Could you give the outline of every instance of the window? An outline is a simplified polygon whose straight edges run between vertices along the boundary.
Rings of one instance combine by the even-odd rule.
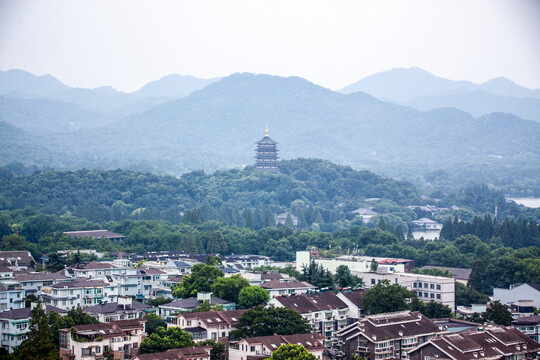
[[[371,279],[371,283],[372,285],[376,284],[376,280],[375,279]]]
[[[424,283],[424,288],[428,288],[428,283]]]
[[[441,285],[437,284],[436,287],[437,290],[441,290]]]
[[[433,299],[435,294],[433,293],[431,293],[430,295],[430,299],[431,297]]]
[[[413,284],[414,289],[415,288],[417,288],[417,284],[415,281]]]
[[[251,346],[250,349],[251,352],[254,352],[255,350],[255,346]]]
[[[430,289],[434,289],[434,287],[435,289],[434,284],[430,284]]]
[[[436,294],[436,298],[440,300],[441,299],[441,295],[440,294]]]
[[[90,356],[91,354],[91,348],[85,348],[81,349],[82,351],[82,356]]]
[[[428,298],[429,297],[429,293],[425,292],[424,295],[424,297]]]

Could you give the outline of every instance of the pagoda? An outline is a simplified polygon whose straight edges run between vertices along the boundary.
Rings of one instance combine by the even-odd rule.
[[[259,171],[266,172],[279,173],[279,159],[277,155],[277,142],[273,141],[269,136],[268,131],[268,127],[266,124],[265,132],[265,136],[261,140],[257,142],[256,157],[255,155],[256,163],[256,169]]]

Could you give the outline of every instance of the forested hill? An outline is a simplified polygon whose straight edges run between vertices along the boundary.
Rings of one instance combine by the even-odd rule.
[[[26,176],[18,176],[3,168],[0,177],[0,209],[9,210],[19,209],[30,206],[51,214],[62,215],[68,213],[94,221],[133,219],[164,219],[179,223],[179,212],[200,208],[205,219],[223,220],[232,225],[244,225],[245,219],[241,215],[247,210],[252,211],[255,221],[263,222],[264,217],[290,210],[299,215],[307,217],[310,224],[320,214],[325,222],[334,222],[345,217],[348,212],[362,205],[366,198],[381,198],[400,205],[420,201],[415,188],[411,184],[381,177],[367,171],[359,171],[320,160],[297,159],[289,161],[282,161],[280,166],[282,173],[277,175],[258,172],[251,166],[241,170],[219,171],[207,176],[203,171],[190,172],[179,178],[118,170],[43,171]]]

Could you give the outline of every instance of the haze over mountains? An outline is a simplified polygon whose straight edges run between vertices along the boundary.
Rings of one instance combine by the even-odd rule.
[[[254,142],[263,136],[265,121],[269,124],[271,137],[278,141],[282,158],[311,157],[322,158],[361,169],[365,168],[390,176],[414,179],[441,169],[451,176],[473,182],[477,181],[504,182],[518,180],[536,187],[540,177],[540,123],[523,119],[511,114],[497,112],[476,118],[466,112],[451,107],[424,111],[377,99],[363,92],[344,93],[334,92],[297,77],[285,78],[267,75],[235,74],[222,79],[203,80],[190,77],[169,76],[145,86],[139,91],[129,94],[118,92],[111,88],[83,89],[69,88],[50,76],[38,77],[19,71],[0,72],[0,140],[4,145],[0,151],[1,162],[20,161],[61,168],[94,167],[115,168],[120,167],[169,172],[175,174],[198,169],[211,170],[239,167],[253,163]],[[408,85],[414,97],[442,96],[439,78],[431,84],[428,76],[418,86]],[[488,85],[500,93],[515,94],[522,89],[510,85],[506,91],[499,80]],[[386,93],[404,100],[407,93],[405,84],[402,89],[390,88]],[[454,91],[453,96],[469,96],[452,87],[454,82],[442,78],[446,91]],[[370,83],[374,94],[382,98],[383,87],[371,78]],[[475,89],[467,82],[462,88]]]
[[[533,90],[517,85],[510,80],[502,77],[493,79],[481,84],[477,84],[467,81],[455,81],[438,77],[424,70],[417,68],[398,68],[371,75],[340,90],[342,93],[365,92],[380,99],[411,106],[420,110],[427,110],[444,107],[453,107],[470,113],[475,116],[485,115],[495,111],[512,113],[522,118],[540,121],[540,89]]]

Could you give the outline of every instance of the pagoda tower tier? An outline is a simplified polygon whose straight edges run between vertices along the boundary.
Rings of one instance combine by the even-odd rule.
[[[265,136],[261,140],[257,142],[256,157],[255,155],[256,162],[255,166],[258,171],[266,172],[279,173],[279,159],[277,155],[278,150],[277,147],[277,142],[273,141],[269,136],[268,131],[268,127],[266,127]]]

